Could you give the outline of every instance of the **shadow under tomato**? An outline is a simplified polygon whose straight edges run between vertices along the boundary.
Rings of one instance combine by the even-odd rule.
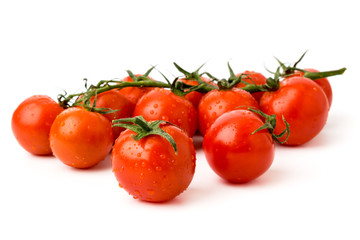
[[[299,145],[285,145],[277,143],[276,144],[277,146],[275,147],[284,148],[295,148],[299,149],[306,148],[316,148],[327,147],[335,143],[335,141],[331,141],[334,139],[329,132],[322,131],[324,132],[320,132],[319,134],[309,141],[303,144]]]
[[[185,206],[185,205],[199,201],[204,201],[204,199],[209,199],[211,194],[216,194],[216,191],[214,191],[214,188],[207,188],[209,189],[203,188],[191,187],[191,185],[190,184],[189,188],[175,198],[168,201],[160,202],[152,202],[137,200],[142,204],[151,205],[155,205],[160,207],[177,206]]]
[[[111,154],[108,154],[104,160],[100,162],[96,165],[92,167],[88,168],[76,168],[70,167],[71,169],[75,171],[90,172],[108,171],[111,171],[112,166],[111,165]]]
[[[195,150],[197,150],[202,149],[203,137],[200,135],[195,135],[193,138],[193,142]]]
[[[220,181],[227,186],[234,187],[242,187],[246,188],[251,187],[251,188],[256,187],[261,187],[279,183],[285,181],[287,173],[284,171],[277,169],[269,169],[268,171],[259,177],[251,181],[243,183],[230,182],[223,179],[218,180]]]
[[[57,160],[55,156],[51,154],[52,155],[34,155],[29,153],[28,152],[29,156],[33,157],[42,161],[42,160],[46,161]]]

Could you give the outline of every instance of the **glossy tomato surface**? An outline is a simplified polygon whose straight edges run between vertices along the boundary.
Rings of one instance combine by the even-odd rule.
[[[204,94],[204,93],[197,92],[196,90],[185,95],[185,98],[189,100],[193,105],[196,108],[196,110],[201,99]],[[189,85],[196,86],[200,84],[195,80],[189,79],[182,78],[184,79],[180,79],[179,81],[181,81]],[[211,80],[210,79],[205,77],[201,77],[201,80],[210,84],[211,84]]]
[[[94,166],[104,159],[107,156],[111,149],[113,144],[113,134],[110,121],[100,113],[92,112],[86,110],[82,108],[75,107],[67,109],[57,116],[50,130],[50,144],[54,155],[66,165],[77,168],[88,168]]]
[[[278,134],[285,129],[285,125],[282,119],[282,115],[290,125],[290,134],[288,140],[283,144],[290,145],[300,145],[309,141],[317,135],[323,128],[327,120],[329,107],[327,98],[321,87],[310,79],[302,77],[292,77],[284,79],[280,84],[280,87],[277,91],[264,93],[260,101],[260,109],[267,114],[276,114],[277,124],[274,132]],[[284,140],[284,138],[280,138],[280,142]]]
[[[104,108],[104,111],[114,110],[116,111],[112,113],[102,114],[111,122],[116,119],[131,117],[134,109],[134,106],[130,103],[128,99],[121,94],[118,90],[111,90],[98,94],[96,100],[96,107],[99,108]],[[124,130],[123,128],[117,127],[113,127],[113,135],[115,140],[118,136],[119,136],[120,132]],[[91,104],[94,102],[95,98],[94,96],[91,100]]]
[[[152,90],[154,88],[148,87],[126,87],[118,90],[122,95],[126,97],[132,106],[130,106],[134,108],[138,100],[146,93]],[[133,82],[133,79],[129,76],[122,79],[122,81],[129,82]],[[142,75],[139,74],[135,75],[137,76],[137,77]]]
[[[49,141],[49,134],[51,126],[57,115],[59,114],[64,110],[54,100],[47,96],[43,95],[37,95],[30,97],[21,103],[14,112],[12,117],[11,124],[12,130],[15,137],[19,144],[28,152],[35,155],[51,155],[52,153]]]
[[[262,74],[258,72],[252,71],[245,71],[245,72],[237,74],[237,77],[243,74],[242,80],[248,83],[253,84],[259,85],[266,84],[266,77]],[[254,98],[259,102],[260,99],[264,92],[254,92],[256,93],[251,93]],[[239,83],[236,87],[241,88],[246,86],[247,85],[243,83]]]
[[[192,103],[183,97],[178,96],[169,90],[160,88],[157,88],[145,94],[138,102],[135,107],[133,116],[143,116],[145,120],[150,121],[157,120],[161,120],[168,121],[178,126],[186,132],[190,137],[194,136],[197,129],[197,113],[195,108]]]
[[[319,78],[321,79],[312,80],[316,83],[322,88],[326,95],[328,99],[329,104],[329,108],[330,108],[332,103],[333,95],[332,89],[330,83],[327,78]],[[307,71],[312,72],[319,72],[318,70],[310,68],[306,68],[303,70]],[[304,76],[304,73],[299,71],[298,70],[295,74],[299,75],[300,76]]]
[[[274,143],[271,134],[265,129],[252,134],[256,130],[264,124],[258,116],[247,110],[236,110],[225,113],[216,120],[205,134],[203,142],[203,150],[206,158],[210,166],[216,174],[227,181],[239,183],[245,183],[255,179],[265,173],[271,167],[274,157]]]
[[[122,133],[116,141],[113,149],[111,158],[113,171],[120,186],[136,199],[153,202],[161,202],[171,200],[187,189],[193,178],[195,170],[196,158],[194,146],[192,140],[185,132],[174,126],[170,125],[160,127],[166,132],[172,136],[176,143],[177,147],[177,155],[168,140],[158,135],[151,135],[137,141],[133,139],[132,135],[136,133],[128,129]]]
[[[258,108],[258,103],[251,94],[241,89],[235,88],[231,90],[213,90],[208,93],[204,95],[200,102],[198,107],[198,111],[199,129],[202,136],[204,136],[207,130],[218,117],[227,112],[235,109],[240,107],[241,108],[251,107]]]

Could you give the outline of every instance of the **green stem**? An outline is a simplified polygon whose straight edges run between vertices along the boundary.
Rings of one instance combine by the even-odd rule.
[[[322,79],[320,78],[325,78],[329,77],[343,74],[346,70],[346,68],[341,68],[341,69],[329,71],[321,72],[314,72],[304,71],[303,69],[304,75],[304,77],[309,78],[313,80]]]
[[[282,115],[282,119],[285,125],[285,129],[279,134],[275,134],[274,132],[276,125],[277,120],[276,119],[276,114],[268,115],[261,111],[250,107],[249,106],[248,110],[257,114],[261,116],[265,119],[265,121],[264,125],[263,125],[254,131],[252,134],[254,134],[264,129],[267,129],[272,136],[273,139],[277,142],[281,144],[285,143],[288,139],[290,134],[290,128],[289,124]],[[285,135],[286,133],[286,137],[284,141],[280,141],[279,139]]]
[[[63,95],[59,95],[58,99],[59,105],[65,108],[71,107],[75,105],[77,105],[81,102],[85,102],[89,100],[89,99],[97,94],[98,94],[115,89],[121,89],[127,87],[150,87],[169,88],[172,86],[167,83],[166,83],[158,81],[149,80],[132,82],[116,81],[112,80],[106,81],[108,80],[102,80],[95,87],[85,92],[73,94],[71,94],[66,97]],[[73,104],[69,105],[70,101],[75,98],[80,96],[84,96],[82,98],[78,100]],[[113,83],[117,83],[114,85],[108,85],[109,82]],[[106,83],[106,85],[104,86],[100,86],[104,83]]]
[[[135,116],[137,117],[113,120],[113,127],[120,127],[129,129],[136,133],[136,135],[132,135],[133,139],[137,141],[141,139],[150,135],[158,135],[164,138],[168,141],[169,141],[172,146],[174,150],[176,155],[177,155],[177,146],[175,141],[172,136],[160,128],[160,124],[164,123],[164,122],[175,126],[177,126],[169,122],[161,120],[154,121],[152,122],[148,122],[141,116]]]

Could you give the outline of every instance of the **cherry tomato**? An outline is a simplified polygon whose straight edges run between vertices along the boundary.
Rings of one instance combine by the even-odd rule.
[[[277,124],[274,133],[278,134],[286,128],[282,120],[282,115],[290,125],[290,134],[288,140],[283,144],[288,145],[300,145],[309,141],[317,135],[323,128],[327,120],[329,107],[327,98],[324,92],[320,86],[308,78],[306,77],[293,77],[287,78],[280,82],[280,87],[277,91],[271,92],[265,92],[260,100],[260,110],[269,115],[274,114],[277,116]],[[279,140],[284,141],[281,137]]]
[[[63,110],[54,100],[47,96],[43,95],[37,95],[30,97],[21,103],[13,113],[11,124],[13,133],[20,145],[28,152],[35,155],[51,155],[52,153],[49,141],[49,134],[51,126],[56,116],[62,112]]]
[[[225,113],[216,120],[205,134],[203,142],[203,150],[206,158],[210,166],[218,176],[230,182],[244,183],[248,182],[264,174],[271,167],[274,157],[274,142],[271,135],[268,130],[264,129],[253,134],[252,133],[265,124],[261,120],[256,114],[246,110],[235,110]]]
[[[312,80],[316,83],[322,88],[326,95],[328,99],[329,104],[329,108],[331,107],[333,95],[332,90],[330,83],[327,78],[323,78],[314,80]],[[314,72],[318,72],[320,71],[310,68],[306,68],[305,71]],[[298,71],[295,74],[299,76],[304,76],[304,72]]]
[[[193,178],[195,170],[196,155],[192,140],[185,132],[174,126],[170,125],[162,125],[161,128],[170,135],[175,140],[177,147],[177,154],[168,140],[158,135],[150,135],[141,139],[138,141],[134,140],[132,136],[134,132],[130,130],[126,130],[120,134],[114,145],[111,158],[113,171],[120,186],[136,199],[153,202],[161,202],[171,200],[187,189]]]
[[[266,77],[262,74],[257,72],[251,71],[245,71],[245,72],[237,74],[236,76],[238,77],[239,76],[242,74],[244,74],[242,78],[242,80],[251,84],[262,85],[262,84],[266,84]],[[254,98],[259,102],[259,101],[261,97],[264,92],[254,92],[256,93],[251,93]],[[246,86],[247,85],[243,83],[239,83],[236,87],[241,88]]]
[[[204,136],[207,130],[216,119],[220,116],[226,112],[233,110],[239,107],[244,107],[248,106],[258,108],[258,103],[251,94],[241,89],[235,88],[231,90],[213,90],[208,93],[204,95],[199,104],[198,109],[199,129],[202,136]]]
[[[105,108],[105,111],[112,110],[116,110],[116,112],[104,114],[104,115],[110,122],[113,120],[123,118],[131,117],[134,109],[133,106],[126,97],[125,97],[117,90],[111,90],[99,94],[97,95],[96,106],[98,108]],[[118,136],[119,136],[120,132],[124,130],[123,128],[117,127],[113,127],[113,135],[115,140]],[[90,101],[92,105],[96,97],[93,97]]]
[[[191,102],[196,109],[197,109],[199,103],[201,99],[204,94],[205,93],[196,92],[198,91],[194,91],[189,93],[184,97],[187,99]],[[196,86],[200,84],[195,80],[189,79],[182,78],[184,79],[180,79],[179,81],[181,81],[189,85]],[[200,77],[203,81],[211,84],[211,80],[209,78],[201,77]]]
[[[156,120],[161,120],[168,121],[178,126],[186,132],[190,137],[194,136],[197,129],[197,113],[195,107],[186,99],[175,94],[169,90],[160,88],[157,88],[145,94],[138,102],[135,107],[133,116],[143,116],[145,120],[149,121]]]
[[[154,88],[148,87],[126,87],[118,90],[122,95],[126,97],[132,106],[134,108],[138,100],[146,93],[152,90]],[[129,76],[128,76],[123,79],[122,80],[122,81],[127,82],[133,82],[133,79]],[[142,75],[139,74],[135,75],[137,76],[137,77]]]
[[[57,116],[50,130],[50,145],[54,155],[66,165],[77,168],[88,168],[94,166],[104,159],[107,156],[111,149],[113,144],[113,134],[110,121],[100,113],[92,112],[86,110],[82,108],[74,107],[65,110]]]

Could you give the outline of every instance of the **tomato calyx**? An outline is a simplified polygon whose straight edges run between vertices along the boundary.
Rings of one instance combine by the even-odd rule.
[[[280,76],[286,78],[284,77],[289,77],[293,75],[298,71],[299,71],[304,73],[304,77],[308,78],[312,80],[316,80],[318,79],[325,78],[338,75],[342,75],[346,70],[346,68],[345,67],[340,69],[327,71],[319,72],[311,72],[304,69],[298,68],[297,65],[301,62],[307,51],[305,51],[302,55],[292,66],[288,65],[289,66],[286,65],[277,58],[275,56],[275,58],[279,64],[279,66],[282,70]]]
[[[139,75],[137,76],[129,70],[126,71],[131,79],[134,81],[132,82],[145,81],[153,80],[149,78],[149,75],[155,67],[156,66],[152,66],[149,70],[147,70],[145,74]]]
[[[207,72],[202,73],[205,74],[214,82],[216,82],[219,90],[230,90],[240,83],[242,83],[246,84],[246,82],[241,80],[244,76],[248,77],[248,75],[246,74],[241,74],[238,76],[236,76],[229,63],[227,64],[230,76],[227,79],[225,78],[220,79]]]
[[[285,125],[285,129],[279,134],[275,134],[274,132],[276,125],[277,119],[276,121],[276,116],[275,114],[269,115],[259,110],[249,107],[248,110],[256,114],[257,114],[265,119],[265,124],[260,127],[253,132],[251,133],[254,134],[262,130],[267,129],[271,135],[272,137],[277,143],[282,144],[286,142],[289,137],[290,133],[290,126],[289,124],[284,117],[282,115],[282,119]],[[279,139],[283,137],[286,133],[286,137],[284,141],[280,141]]]
[[[243,83],[245,86],[240,88],[248,92],[253,93],[258,92],[275,91],[279,89],[280,85],[280,66],[274,74],[274,77],[270,77],[266,79],[266,83],[264,84],[258,84],[245,81],[242,79],[251,79],[251,75],[244,73],[237,75],[235,75],[235,74],[229,63],[227,64],[230,76],[226,79],[225,78],[221,79],[217,78],[208,72],[203,73],[205,74],[210,78],[217,83],[219,90],[230,90],[236,87],[239,83]]]
[[[178,69],[179,71],[184,73],[186,79],[196,80],[199,84],[194,86],[194,85],[187,84],[183,82],[182,82],[180,77],[176,77],[171,83],[170,81],[164,74],[159,71],[159,72],[163,77],[165,80],[169,85],[169,87],[173,93],[179,96],[184,96],[192,92],[196,91],[202,93],[206,93],[211,91],[215,89],[217,89],[216,86],[210,84],[202,80],[200,76],[203,74],[198,74],[198,72],[203,65],[199,67],[196,71],[192,73],[188,72],[175,63],[174,64]]]
[[[173,125],[177,127],[179,127],[167,121],[159,120],[154,121],[152,122],[148,122],[141,116],[137,116],[132,118],[127,118],[117,119],[112,121],[113,125],[113,127],[120,127],[129,129],[134,132],[137,133],[132,135],[133,139],[137,141],[150,135],[158,135],[164,138],[169,141],[172,146],[174,150],[176,155],[177,155],[177,146],[175,141],[172,136],[160,128],[161,123],[165,123]]]
[[[278,67],[273,77],[268,77],[265,84],[261,84],[259,85],[250,83],[243,81],[241,82],[245,84],[245,86],[240,89],[242,89],[251,93],[263,91],[261,92],[276,91],[280,88],[280,75],[281,77],[280,71],[280,67]]]
[[[87,87],[87,80],[85,77],[85,91],[83,92],[71,94],[67,94],[67,92],[58,95],[58,102],[61,107],[66,108],[78,106],[83,106],[88,109],[91,109],[95,111],[97,109],[87,106],[91,98],[96,96],[98,94],[115,89],[121,89],[127,87],[151,87],[168,88],[172,87],[167,83],[153,80],[146,76],[134,76],[135,81],[131,82],[127,82],[118,80],[103,80],[99,81],[96,85],[92,85],[89,87]],[[131,71],[127,71],[131,78],[132,74],[133,75]]]
[[[194,80],[198,82],[199,84],[205,82],[199,77],[203,74],[199,74],[200,69],[205,65],[205,63],[203,64],[197,69],[193,72],[189,72],[185,70],[176,63],[175,62],[173,63],[177,70],[183,74],[184,74],[184,78],[188,80]]]

